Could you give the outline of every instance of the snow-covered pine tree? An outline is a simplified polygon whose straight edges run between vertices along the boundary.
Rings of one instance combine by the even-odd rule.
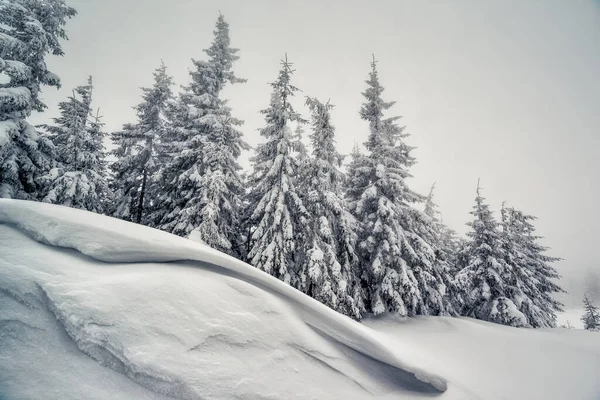
[[[466,224],[471,227],[471,232],[466,233],[471,238],[463,250],[466,267],[461,270],[457,276],[457,283],[464,292],[464,298],[465,306],[463,310],[464,315],[478,319],[518,327],[525,327],[529,326],[526,316],[520,311],[515,303],[514,291],[511,286],[514,280],[512,269],[505,260],[504,242],[500,231],[498,222],[494,219],[492,212],[481,195],[478,182],[475,204],[471,213],[474,217],[473,221]]]
[[[142,95],[143,101],[135,107],[138,120],[135,124],[125,124],[122,130],[111,134],[111,138],[116,147],[111,153],[117,160],[110,165],[114,175],[110,185],[114,195],[114,201],[110,208],[110,214],[116,217],[139,223],[146,223],[146,215],[153,197],[149,195],[149,188],[154,187],[155,175],[160,164],[157,158],[156,144],[168,141],[165,112],[168,103],[172,98],[172,78],[167,75],[166,68],[163,62],[154,72],[154,84],[152,88],[142,88]]]
[[[438,208],[436,203],[434,203],[433,199],[433,195],[435,187],[435,182],[434,182],[431,187],[428,195],[425,202],[424,213],[434,220],[437,220],[439,212],[437,209]]]
[[[48,172],[53,165],[54,156],[52,143],[39,135],[35,128],[25,121],[32,111],[43,111],[46,107],[39,97],[41,85],[60,87],[59,77],[48,70],[45,61],[46,54],[62,56],[61,39],[67,39],[64,27],[66,20],[77,14],[73,8],[67,6],[63,0],[13,0],[0,2],[0,198],[39,199],[38,177]]]
[[[534,328],[543,327],[554,327],[556,323],[556,312],[562,311],[562,304],[552,297],[553,293],[565,292],[554,281],[560,279],[558,272],[549,264],[561,259],[542,254],[549,249],[537,243],[539,236],[534,235],[535,229],[532,222],[536,218],[513,208],[506,208],[502,207],[502,237],[506,262],[511,268],[513,276],[507,289],[507,293],[513,301],[518,310],[524,314],[529,325]]]
[[[245,82],[235,76],[232,70],[233,62],[239,58],[236,54],[239,50],[230,47],[229,26],[220,14],[214,33],[214,39],[210,48],[204,51],[210,56],[208,61],[193,61],[196,68],[190,72],[192,82],[187,86],[170,112],[171,130],[173,141],[166,150],[174,156],[161,173],[160,187],[163,193],[158,200],[152,217],[153,223],[158,228],[183,236],[188,236],[196,229],[195,236],[213,248],[232,254],[238,253],[237,247],[241,245],[240,216],[241,198],[244,193],[244,186],[240,176],[241,168],[237,161],[242,151],[248,148],[238,128],[243,122],[231,116],[231,110],[219,96],[226,83]]]
[[[259,131],[267,141],[256,146],[256,155],[251,159],[253,167],[249,180],[248,207],[253,211],[247,222],[251,226],[250,249],[248,256],[249,263],[287,283],[298,288],[301,284],[301,279],[298,275],[299,263],[303,257],[299,253],[307,220],[307,213],[296,187],[298,168],[297,161],[293,153],[298,151],[298,141],[290,126],[290,122],[301,122],[302,118],[294,109],[290,102],[298,89],[291,84],[292,64],[287,61],[287,54],[276,81],[270,84],[273,90],[269,108],[261,111],[265,116],[266,126]]]
[[[403,140],[406,136],[404,128],[397,125],[398,117],[384,118],[383,111],[390,108],[395,103],[383,101],[381,95],[384,89],[380,84],[374,59],[367,88],[363,94],[366,100],[360,111],[361,118],[369,122],[370,134],[365,146],[369,152],[367,156],[359,157],[350,169],[349,189],[347,193],[350,210],[359,222],[358,247],[367,299],[368,311],[378,314],[389,312],[404,316],[420,314],[448,314],[443,277],[444,271],[437,262],[434,249],[422,235],[431,235],[431,224],[427,224],[428,216],[413,208],[410,204],[424,201],[424,197],[410,190],[405,179],[409,177],[408,168],[416,162],[410,154],[411,148]]]
[[[43,125],[50,139],[55,143],[58,163],[48,174],[40,178],[43,183],[45,196],[42,201],[100,213],[104,212],[109,191],[106,178],[106,164],[104,160],[104,148],[103,141],[105,134],[102,130],[102,124],[97,113],[94,117],[91,113],[92,80],[90,76],[87,85],[77,87],[67,101],[59,103],[60,117],[54,119],[55,125]]]
[[[583,301],[585,313],[581,318],[581,321],[583,322],[585,330],[600,330],[600,312],[590,299],[585,295]]]
[[[434,201],[434,196],[435,182],[434,182],[425,201],[424,213],[431,219],[424,225],[430,227],[423,232],[422,236],[427,239],[434,249],[436,257],[436,264],[443,272],[440,276],[446,288],[445,299],[448,303],[446,307],[449,314],[456,315],[463,305],[463,301],[462,294],[454,279],[457,272],[457,254],[459,245],[456,232],[444,224],[441,218],[441,214],[438,210],[438,206]]]
[[[347,212],[342,192],[343,174],[340,170],[343,158],[335,149],[335,129],[331,122],[330,109],[334,107],[330,103],[325,104],[313,98],[307,98],[306,103],[311,112],[311,123],[312,131],[310,135],[312,156],[305,164],[305,180],[302,185],[302,199],[310,217],[306,227],[306,239],[304,252],[305,258],[300,267],[301,289],[307,294],[333,309],[355,319],[360,319],[364,311],[361,305],[354,302],[355,291],[360,289],[360,282],[355,275],[354,265],[357,259],[355,252],[356,235],[354,218]]]

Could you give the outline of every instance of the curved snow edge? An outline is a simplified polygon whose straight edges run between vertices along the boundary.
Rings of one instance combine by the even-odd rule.
[[[447,391],[447,381],[443,378],[403,361],[377,340],[376,333],[369,328],[333,310],[277,279],[239,260],[199,243],[161,231],[110,217],[67,207],[21,200],[0,199],[0,223],[12,225],[39,242],[53,246],[74,249],[98,261],[130,263],[142,262],[197,261],[211,264],[230,271],[254,283],[265,287],[300,304],[313,313],[307,312],[303,315],[307,323],[319,329],[332,338],[359,352],[377,360],[411,373],[417,380],[430,385],[438,392]]]

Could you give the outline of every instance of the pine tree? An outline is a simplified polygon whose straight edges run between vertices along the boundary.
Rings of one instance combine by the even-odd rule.
[[[510,285],[507,289],[507,294],[513,301],[518,310],[524,314],[530,326],[535,328],[542,327],[554,327],[556,323],[556,312],[562,311],[562,304],[553,298],[551,294],[565,292],[553,281],[561,278],[558,272],[548,264],[561,259],[542,254],[549,249],[537,243],[539,237],[534,235],[535,228],[531,222],[536,218],[513,208],[502,207],[502,237],[505,255],[505,261],[511,269],[513,276],[509,281]]]
[[[397,125],[399,117],[383,118],[383,111],[390,108],[395,103],[383,101],[381,95],[384,89],[380,84],[375,60],[373,62],[367,89],[363,94],[366,100],[360,111],[361,118],[369,123],[370,134],[365,146],[369,152],[367,156],[357,158],[351,167],[348,192],[349,208],[359,222],[358,248],[367,300],[368,310],[376,314],[391,312],[401,315],[432,314],[448,314],[443,277],[444,271],[437,263],[434,249],[422,235],[432,235],[431,226],[427,225],[427,215],[411,207],[411,203],[424,202],[424,197],[410,190],[405,179],[409,177],[408,168],[416,162],[410,154],[411,149],[403,140],[406,136],[404,128]]]
[[[168,142],[165,111],[168,103],[172,98],[172,78],[166,74],[166,67],[163,63],[154,73],[154,84],[152,88],[143,88],[142,103],[135,107],[138,122],[134,124],[125,124],[122,130],[111,134],[111,138],[116,148],[110,153],[118,159],[110,166],[114,174],[111,186],[115,199],[111,207],[111,214],[116,217],[139,223],[145,222],[150,204],[154,196],[149,195],[149,188],[154,187],[154,181],[160,162],[157,158],[157,144]]]
[[[41,85],[60,87],[60,79],[46,68],[45,57],[49,54],[62,56],[61,39],[67,39],[64,27],[67,19],[72,17],[77,13],[74,9],[67,6],[63,0],[15,0],[0,2],[0,198],[36,199],[40,198],[38,179],[52,167],[54,156],[52,143],[48,139],[41,137],[33,126],[25,121],[33,111],[43,111],[46,107],[39,97]]]
[[[335,147],[335,129],[331,122],[330,111],[333,107],[330,103],[324,104],[313,98],[307,98],[306,103],[311,112],[312,131],[310,135],[312,151],[312,157],[304,164],[306,179],[302,186],[302,198],[310,217],[306,230],[305,259],[300,268],[301,287],[304,292],[335,310],[359,320],[364,312],[362,303],[356,304],[354,300],[356,286],[360,284],[355,275],[354,266],[356,262],[355,245],[356,239],[354,218],[347,212],[342,193],[343,173],[338,169],[342,166],[343,156],[338,153]]]
[[[511,266],[506,263],[504,245],[498,223],[494,218],[489,207],[480,193],[480,188],[478,183],[475,204],[471,213],[474,217],[474,221],[467,224],[472,230],[467,234],[470,238],[463,255],[467,266],[457,275],[457,281],[465,293],[464,299],[465,303],[464,315],[478,319],[518,327],[524,327],[529,326],[526,316],[517,308],[511,285],[514,279]]]
[[[290,101],[298,89],[291,84],[292,64],[288,62],[286,56],[276,81],[270,84],[273,90],[269,108],[261,111],[265,116],[266,126],[259,132],[267,141],[256,146],[256,155],[252,158],[253,170],[249,180],[250,191],[248,197],[249,210],[253,210],[247,223],[251,226],[250,251],[248,255],[249,262],[256,267],[296,287],[300,286],[301,280],[298,274],[299,264],[302,258],[298,253],[300,249],[297,242],[302,243],[302,235],[305,231],[307,212],[296,188],[298,169],[298,162],[293,153],[298,151],[298,140],[290,127],[290,123],[303,121],[301,117],[293,108]]]
[[[585,313],[581,318],[581,320],[584,324],[584,328],[587,330],[600,330],[600,312],[590,299],[586,295],[583,300]]]
[[[441,214],[438,210],[438,205],[433,201],[434,197],[435,181],[425,201],[424,213],[431,219],[423,224],[430,228],[423,231],[422,235],[431,245],[435,252],[435,262],[438,269],[442,271],[440,277],[446,289],[444,300],[446,309],[450,315],[456,315],[463,305],[462,293],[453,278],[457,272],[457,264],[458,240],[456,232],[444,224],[441,218]]]
[[[104,158],[104,147],[103,142],[105,134],[102,130],[103,125],[98,114],[93,116],[91,112],[92,80],[90,76],[87,85],[77,87],[68,101],[59,103],[60,117],[54,119],[55,125],[43,125],[50,139],[55,143],[58,163],[48,174],[40,178],[45,189],[43,200],[45,202],[83,209],[98,213],[104,213],[109,191],[106,179],[106,164]]]
[[[158,200],[152,216],[153,224],[161,229],[186,237],[195,230],[195,236],[212,247],[231,254],[236,254],[241,243],[240,218],[241,197],[244,193],[244,186],[240,176],[241,168],[237,161],[242,151],[248,148],[238,128],[243,122],[231,116],[231,110],[219,96],[226,83],[245,82],[235,76],[232,70],[233,62],[238,59],[238,50],[230,47],[229,26],[220,14],[214,33],[214,40],[210,48],[204,51],[209,55],[209,61],[193,61],[196,69],[190,72],[192,81],[169,112],[171,135],[172,141],[166,149],[173,157],[161,173],[159,187],[162,194]]]

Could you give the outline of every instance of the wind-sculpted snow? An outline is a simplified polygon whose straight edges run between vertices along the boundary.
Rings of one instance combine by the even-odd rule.
[[[7,267],[1,269],[0,294],[22,305],[35,304],[39,312],[51,313],[68,338],[86,355],[155,393],[183,399],[224,398],[223,393],[229,392],[231,398],[256,398],[261,393],[267,398],[329,398],[325,388],[311,385],[327,376],[340,387],[335,391],[343,398],[361,398],[402,393],[422,394],[443,392],[447,388],[445,380],[419,367],[418,360],[402,360],[402,346],[393,349],[380,344],[376,332],[333,311],[268,275],[199,243],[130,223],[82,211],[45,204],[0,199],[1,256]],[[37,241],[54,247],[38,244],[24,237],[14,227]],[[79,252],[66,251],[59,248],[75,249]],[[155,263],[180,260],[169,264]]]
[[[363,325],[336,313],[260,271],[198,243],[140,226],[86,212],[44,204],[0,199],[0,399],[287,399],[516,399],[597,399],[600,392],[600,347],[596,333],[570,330],[522,330],[463,319],[439,318],[416,318],[406,322],[378,318]]]

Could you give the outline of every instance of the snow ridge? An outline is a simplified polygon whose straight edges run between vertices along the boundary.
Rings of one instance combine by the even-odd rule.
[[[128,263],[182,261],[187,260],[210,264],[230,275],[274,292],[301,305],[298,309],[306,323],[328,339],[356,352],[362,357],[367,357],[391,367],[398,375],[405,389],[428,393],[446,391],[447,383],[445,379],[403,359],[405,354],[410,354],[410,349],[399,345],[392,349],[387,347],[379,340],[376,332],[332,310],[275,278],[223,253],[214,250],[205,245],[160,231],[109,217],[60,206],[16,200],[0,199],[0,223],[12,225],[39,242],[59,247],[74,249],[98,261]],[[120,362],[127,366],[125,358],[113,349],[109,349],[97,343],[78,342],[78,347],[100,362],[109,363],[112,369],[119,368]],[[178,384],[166,377],[146,377],[136,376],[134,380],[139,382],[146,380],[145,384],[160,385],[167,381],[170,386]],[[69,321],[61,321],[68,333],[77,343],[77,330],[72,328]],[[60,310],[54,306],[53,311],[60,321]],[[165,393],[170,390],[164,386],[158,393]],[[128,375],[136,371],[126,370]],[[111,359],[111,354],[119,360]]]

